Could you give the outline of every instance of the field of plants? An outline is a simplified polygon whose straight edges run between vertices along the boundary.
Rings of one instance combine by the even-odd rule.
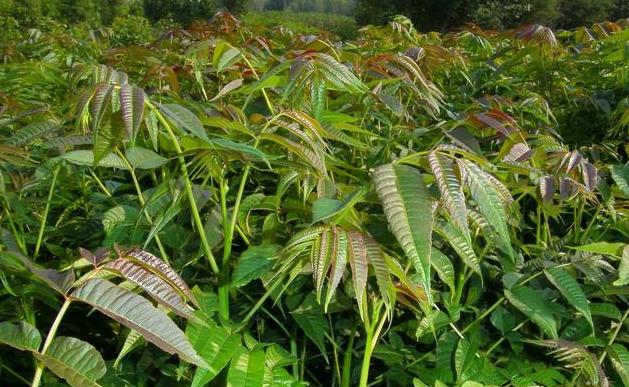
[[[445,34],[417,32],[408,18],[396,17],[387,26],[362,28],[350,42],[329,33],[305,34],[285,28],[243,23],[228,13],[219,13],[211,21],[150,35],[150,28],[132,18],[125,25],[93,30],[50,23],[23,31],[0,18],[0,385],[7,386],[274,386],[629,386],[629,21],[609,22],[557,32],[537,24],[500,32],[470,28]]]

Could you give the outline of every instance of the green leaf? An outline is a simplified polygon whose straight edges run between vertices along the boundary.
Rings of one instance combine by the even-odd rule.
[[[130,164],[136,169],[154,169],[159,167],[167,163],[169,160],[152,151],[145,148],[139,147],[132,147],[125,152],[125,155]]]
[[[579,246],[567,246],[570,248],[575,250],[595,253],[615,256],[619,256],[622,254],[622,250],[625,245],[624,243],[597,242],[596,242],[590,244]]]
[[[227,329],[212,324],[208,326],[197,324],[190,324],[187,328],[186,334],[196,351],[207,363],[208,367],[199,367],[196,371],[192,383],[193,387],[205,385],[217,376],[235,354],[242,349],[240,336],[236,334],[230,334]]]
[[[481,270],[478,256],[476,254],[471,243],[457,227],[446,221],[438,220],[435,224],[434,228],[437,233],[452,246],[456,253],[460,256],[464,263],[480,276],[481,274]]]
[[[152,298],[160,304],[168,308],[176,314],[187,319],[192,318],[192,309],[188,306],[180,293],[165,280],[161,277],[146,269],[140,265],[128,259],[120,258],[103,265],[103,269],[117,274],[141,287]]]
[[[243,82],[243,79],[238,78],[231,81],[222,87],[219,91],[210,101],[213,102],[228,94],[232,91],[242,86]]]
[[[625,386],[629,386],[629,352],[624,345],[617,343],[610,345],[609,352],[611,361],[614,368],[620,377],[622,382]]]
[[[114,90],[114,85],[109,83],[101,83],[95,87],[95,91],[91,103],[92,124],[91,127],[95,137],[98,137],[98,133],[101,122],[110,104],[112,95],[112,91]]]
[[[123,252],[123,257],[131,260],[157,275],[167,282],[182,295],[185,299],[189,300],[196,305],[197,303],[189,288],[181,276],[171,267],[161,259],[146,251],[135,249]]]
[[[453,297],[455,293],[455,273],[454,268],[449,258],[446,256],[439,250],[433,247],[431,251],[431,264],[434,269],[441,280],[447,284],[450,290]]]
[[[120,86],[120,108],[122,113],[122,117],[124,122],[124,126],[128,136],[131,137],[137,132],[142,121],[144,110],[144,105],[145,95],[143,90],[135,86],[128,84]]]
[[[324,305],[324,310],[327,314],[328,306],[343,276],[347,264],[348,248],[348,238],[347,233],[340,231],[337,233],[336,252],[331,263],[327,293]]]
[[[311,263],[313,271],[313,277],[315,284],[316,296],[318,302],[320,299],[325,279],[332,263],[335,260],[338,253],[339,231],[337,228],[333,227],[325,230],[315,239],[311,252]]]
[[[339,201],[339,200],[322,197],[317,199],[313,204],[312,209],[312,223],[318,222],[328,218],[339,212],[343,207],[343,202]]]
[[[544,331],[548,335],[554,339],[558,339],[557,329],[557,325],[550,307],[544,299],[542,293],[529,287],[523,286],[519,286],[511,289],[511,291],[507,290],[504,291],[506,297],[510,303],[528,317]]]
[[[494,229],[505,246],[511,246],[509,231],[507,224],[507,211],[503,203],[505,199],[501,192],[505,188],[498,185],[502,184],[493,179],[477,165],[465,159],[457,159],[461,173],[465,175],[464,179],[469,187],[472,196],[479,210],[485,217],[490,225]]]
[[[13,136],[5,144],[16,147],[20,147],[28,144],[32,141],[60,128],[60,123],[55,119],[48,119],[48,120],[33,122],[17,130]]]
[[[605,317],[610,319],[619,320],[621,319],[621,312],[616,305],[609,303],[593,303],[589,304],[592,316],[600,316]]]
[[[327,353],[325,347],[325,334],[328,330],[328,325],[323,314],[313,297],[308,297],[297,310],[291,312],[292,317],[309,339],[317,346],[321,353],[327,361]]]
[[[614,281],[613,285],[618,286],[623,286],[629,284],[629,245],[626,245],[623,250],[622,258],[619,266],[618,273],[618,280]]]
[[[556,267],[545,269],[544,272],[549,281],[554,285],[573,307],[583,314],[593,329],[594,328],[588,300],[579,283],[564,269]]]
[[[266,360],[266,356],[264,350],[258,349],[248,352],[242,348],[232,360],[232,362],[227,375],[227,387],[262,387],[264,379]]]
[[[64,379],[72,386],[82,387],[87,386],[99,386],[96,382],[99,379],[106,373],[106,365],[100,354],[91,344],[75,338],[69,337],[57,337],[52,342],[45,354],[35,353],[34,356],[44,363],[44,365],[58,376]]]
[[[320,119],[322,113],[326,106],[326,90],[325,83],[320,78],[315,76],[312,81],[310,96],[310,101],[312,109],[312,114],[316,119]]]
[[[381,247],[372,237],[365,235],[363,238],[367,258],[373,269],[381,298],[384,302],[389,315],[392,317],[396,296],[396,291],[391,278],[391,273],[389,265],[387,263],[387,257],[383,252]],[[363,300],[356,300],[360,303]]]
[[[95,136],[93,148],[94,156],[94,165],[97,165],[103,158],[112,153],[112,152],[124,139],[124,131],[121,112],[119,111],[113,114],[108,115],[106,120],[102,122],[98,137]]]
[[[265,153],[258,149],[250,145],[244,143],[232,141],[227,139],[215,138],[210,141],[210,145],[214,148],[220,150],[233,152],[237,154],[245,160],[262,161],[268,164],[269,162],[269,157]]]
[[[324,220],[336,215],[341,214],[345,211],[348,211],[364,198],[368,191],[367,187],[362,187],[355,190],[350,194],[343,198],[343,200],[330,199],[325,197],[318,198],[313,204],[312,212],[313,212],[312,221],[313,223]]]
[[[457,335],[452,330],[448,330],[439,337],[435,354],[435,362],[434,377],[437,379],[441,379],[449,385],[454,384],[455,378],[454,372],[455,368],[454,359],[455,353],[459,339]]]
[[[160,111],[179,129],[189,133],[209,143],[210,141],[200,120],[195,114],[183,106],[176,104],[163,104],[159,106]]]
[[[41,342],[41,336],[35,327],[28,323],[22,321],[21,323],[15,324],[8,322],[0,322],[0,343],[8,345],[21,350],[37,351]]]
[[[451,160],[437,152],[431,152],[428,157],[431,168],[435,177],[435,180],[441,193],[442,201],[451,218],[452,222],[461,232],[467,240],[471,240],[467,218],[467,211],[465,202],[465,198],[461,184],[457,176],[454,171],[454,164]]]
[[[141,333],[146,340],[156,345],[166,352],[171,354],[175,353],[182,359],[190,363],[202,366],[206,366],[205,362],[200,358],[182,332],[172,320],[163,312],[155,307],[144,298],[103,279],[91,279],[73,292],[72,297],[90,305],[122,324]]]
[[[145,343],[142,336],[140,332],[134,330],[130,330],[120,351],[114,362],[114,368],[117,368],[124,357],[136,348]]]
[[[251,246],[240,256],[232,274],[232,286],[237,287],[243,286],[255,279],[259,278],[267,272],[273,265],[272,258],[276,255],[280,248],[280,246],[273,244],[264,244],[257,246]]]
[[[465,375],[468,371],[469,367],[473,365],[477,348],[477,345],[472,345],[469,341],[464,339],[460,339],[457,345],[454,358],[457,380],[463,380]]]
[[[513,312],[502,306],[500,306],[491,313],[490,317],[490,321],[494,327],[495,327],[504,335],[513,329],[517,324],[517,317]]]
[[[356,300],[358,305],[359,313],[362,319],[364,319],[364,314],[363,299],[367,287],[368,273],[368,266],[367,247],[362,234],[356,231],[348,231],[348,257],[352,274],[352,281]]]
[[[76,150],[63,154],[60,158],[64,159],[73,164],[79,165],[94,166],[94,152],[91,150]],[[99,160],[97,166],[121,169],[124,170],[128,170],[128,167],[122,158],[117,155],[110,153]]]
[[[214,51],[212,60],[212,64],[216,69],[219,72],[223,70],[231,65],[238,59],[241,54],[241,52],[224,41],[220,41],[216,43]]]
[[[625,196],[629,198],[629,163],[624,165],[614,165],[610,167],[611,174],[614,180]]]
[[[420,278],[420,283],[430,300],[430,263],[432,226],[433,220],[430,195],[425,185],[421,174],[417,169],[408,166],[387,164],[377,168],[372,177],[379,198],[392,231],[400,244],[406,255],[413,265]]]

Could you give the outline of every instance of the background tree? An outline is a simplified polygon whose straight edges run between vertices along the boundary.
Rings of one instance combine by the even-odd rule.
[[[143,6],[144,14],[149,20],[156,21],[168,17],[172,17],[175,21],[184,25],[188,24],[197,19],[208,19],[212,17],[219,7],[217,0],[143,0]]]
[[[385,2],[377,0],[359,0],[355,12],[358,24],[384,24],[395,14],[404,14],[412,20],[418,30],[425,31],[433,30],[444,31],[462,26],[469,21],[482,27],[498,29],[515,27],[522,24],[534,23],[563,28],[571,28],[582,25],[588,25],[595,21],[614,20],[629,16],[629,3],[625,0],[515,0],[511,1],[489,0],[449,0],[445,1],[429,0],[394,0]]]
[[[613,13],[614,1],[612,0],[598,0],[594,1],[590,0],[561,0],[559,7],[561,16],[557,21],[557,26],[563,28],[573,28],[582,25],[588,25],[594,22],[605,20]],[[623,1],[626,7],[627,1]]]

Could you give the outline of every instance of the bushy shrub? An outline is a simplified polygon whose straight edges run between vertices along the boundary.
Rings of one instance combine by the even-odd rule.
[[[268,11],[264,12],[249,12],[244,17],[244,21],[247,25],[271,27],[281,25],[296,33],[309,34],[317,33],[323,30],[331,32],[344,39],[350,39],[356,36],[358,27],[356,21],[352,18],[345,16],[331,14],[308,12]]]
[[[582,25],[591,25],[593,22],[606,20],[611,15],[614,5],[613,0],[562,0],[560,4],[560,10],[562,17],[558,21],[558,26],[564,28],[573,28]]]
[[[10,41],[15,40],[20,36],[20,26],[18,21],[12,17],[8,16],[0,16],[0,31],[2,31],[2,34],[0,34],[0,44]]]
[[[471,12],[469,17],[471,22],[485,28],[495,29],[510,28],[527,23],[534,23],[546,25],[551,24],[558,17],[557,8],[557,2],[554,0],[519,0],[506,2],[495,0],[481,1],[478,6]]]
[[[219,7],[217,0],[143,0],[142,3],[145,17],[152,21],[156,21],[167,17],[171,17],[177,22],[186,25],[195,20],[204,19],[208,19],[212,17]]]
[[[150,22],[146,18],[139,16],[129,16],[124,18],[120,17],[114,19],[112,26],[113,31],[112,41],[112,45],[116,46],[133,45],[141,44],[150,41],[152,37],[152,31]]]

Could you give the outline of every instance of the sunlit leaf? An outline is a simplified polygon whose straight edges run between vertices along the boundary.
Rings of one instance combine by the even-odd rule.
[[[144,298],[103,279],[91,279],[72,293],[72,297],[78,300],[89,304],[100,311],[124,325],[141,333],[145,339],[171,354],[176,353],[182,360],[201,366],[206,366],[205,362],[198,355],[176,324]]]
[[[38,330],[27,322],[22,322],[15,324],[8,322],[0,322],[0,344],[5,344],[21,350],[37,351],[41,342],[41,336]]]
[[[98,386],[97,382],[106,372],[106,365],[99,352],[90,344],[84,341],[70,337],[58,337],[53,340],[45,354],[34,353],[36,357],[43,362],[46,367],[65,380],[72,386],[76,387],[91,386]]]

